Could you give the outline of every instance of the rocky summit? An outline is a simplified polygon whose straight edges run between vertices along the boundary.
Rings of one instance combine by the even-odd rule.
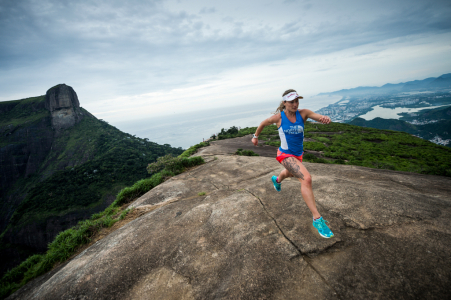
[[[282,183],[282,192],[276,192],[270,180],[271,176],[280,172],[283,167],[272,157],[247,157],[212,153],[207,147],[203,155],[207,163],[170,179],[134,201],[129,207],[147,212],[94,244],[68,262],[29,283],[7,299],[320,299],[448,299],[451,282],[451,178],[342,165],[304,163],[313,176],[313,186],[319,211],[329,223],[335,237],[328,239],[321,238],[312,226],[312,217],[301,196],[299,182],[291,177]]]
[[[64,129],[72,127],[82,119],[83,115],[82,111],[80,110],[80,106],[78,98],[73,88],[64,84],[60,84],[46,91],[45,101],[45,105],[46,109],[50,111],[52,117],[51,119],[53,128],[58,132]]]

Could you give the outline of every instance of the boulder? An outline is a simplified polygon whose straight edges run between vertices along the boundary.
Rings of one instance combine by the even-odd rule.
[[[208,162],[166,181],[130,204],[134,208],[152,208],[146,213],[100,240],[67,263],[31,282],[7,299],[316,299],[442,299],[448,297],[451,280],[451,230],[449,226],[451,214],[451,178],[374,169],[353,166],[305,163],[313,178],[314,191],[319,211],[329,223],[335,237],[328,239],[321,238],[312,226],[312,217],[301,196],[299,182],[292,177],[283,182],[281,192],[277,192],[270,181],[271,175],[279,173],[283,168],[274,158],[221,155],[208,155]]]

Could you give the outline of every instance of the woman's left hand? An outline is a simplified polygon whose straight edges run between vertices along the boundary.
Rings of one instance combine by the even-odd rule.
[[[331,121],[330,117],[326,116],[325,117],[324,115],[320,117],[319,122],[321,122],[323,124],[329,124]]]

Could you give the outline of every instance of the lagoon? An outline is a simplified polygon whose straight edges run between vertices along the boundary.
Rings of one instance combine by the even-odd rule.
[[[363,115],[359,116],[359,117],[364,119],[368,121],[378,117],[386,119],[398,119],[402,116],[398,115],[401,113],[414,113],[423,110],[428,109],[432,109],[444,106],[448,106],[449,105],[433,106],[429,107],[413,108],[402,107],[394,108],[385,108],[378,105],[373,107],[372,106],[373,110]]]

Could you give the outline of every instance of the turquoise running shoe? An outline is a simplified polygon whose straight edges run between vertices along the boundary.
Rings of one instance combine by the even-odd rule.
[[[281,190],[281,184],[277,182],[277,176],[273,175],[271,179],[273,183],[274,187],[276,190],[276,191],[280,192]]]
[[[318,231],[319,235],[325,238],[330,238],[334,236],[334,235],[327,225],[326,226],[326,221],[327,223],[329,222],[325,220],[321,217],[318,219],[313,221],[313,225]]]

